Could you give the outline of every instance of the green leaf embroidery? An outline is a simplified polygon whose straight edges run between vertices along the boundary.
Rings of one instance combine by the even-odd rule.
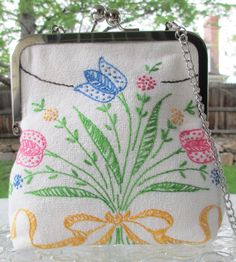
[[[117,122],[117,114],[113,114],[112,121],[115,126]]]
[[[76,181],[76,185],[83,186],[87,185],[87,182],[80,178],[79,179],[79,174],[77,172],[77,170],[76,172],[73,168],[71,171],[72,171],[72,175],[75,177],[77,182]]]
[[[95,163],[98,159],[98,158],[95,152],[93,152],[92,155],[93,160]]]
[[[43,109],[38,107],[37,107],[32,110],[35,112],[39,112],[43,111]]]
[[[148,65],[145,65],[145,69],[148,73],[150,69]]]
[[[183,161],[180,165],[180,167],[183,167],[187,165],[187,161]]]
[[[81,181],[75,183],[77,184],[75,185],[82,186],[88,185],[84,182],[79,182]]]
[[[147,110],[146,113],[145,111],[142,115],[142,118],[146,117],[148,114]]]
[[[95,145],[101,154],[105,161],[107,165],[111,170],[118,184],[121,184],[122,180],[120,169],[120,167],[116,156],[114,152],[114,150],[109,141],[100,129],[89,119],[84,115],[77,109],[75,108],[78,114],[78,116],[84,127]]]
[[[70,197],[89,198],[98,198],[96,195],[86,190],[82,189],[69,187],[63,186],[57,186],[59,187],[54,187],[44,188],[37,190],[33,191],[25,192],[25,194],[31,194],[36,196],[47,197]]]
[[[173,138],[169,138],[165,139],[165,142],[169,142],[173,140]]]
[[[141,108],[137,107],[136,106],[136,111],[138,115],[141,115],[142,111],[141,112]]]
[[[201,172],[200,173],[200,174],[205,182],[206,178],[205,173]]]
[[[71,171],[72,171],[73,176],[77,178],[79,175],[78,176],[77,170],[76,172],[73,168]]]
[[[76,128],[73,133],[74,138],[77,142],[78,140],[78,130]]]
[[[107,103],[107,109],[109,110],[111,107],[111,103]]]
[[[41,99],[40,103],[32,103],[33,108],[34,107],[33,111],[36,112],[40,112],[44,110],[45,110],[45,99]]]
[[[186,178],[186,176],[182,170],[179,171],[179,172],[182,177],[185,178]]]
[[[202,190],[209,190],[209,188],[204,188],[191,185],[187,184],[183,184],[174,182],[162,182],[160,183],[152,184],[141,191],[141,193],[152,192],[194,192]]]
[[[169,119],[167,121],[167,125],[169,129],[176,129],[176,126],[174,125],[173,124]]]
[[[161,129],[161,138],[164,142],[166,140],[169,132],[168,131],[168,130]]]
[[[76,143],[76,139],[75,141],[74,137],[70,136],[71,137],[67,137],[66,140],[71,143]]]
[[[54,172],[55,170],[49,166],[47,165],[44,167],[49,171]]]
[[[84,162],[85,163],[90,166],[92,166],[92,163],[88,160],[85,159]]]
[[[146,96],[145,94],[144,99],[144,103],[146,103],[150,101],[151,97],[150,96]]]
[[[75,130],[74,131],[71,135],[70,133],[66,139],[67,141],[73,143],[77,143],[78,141],[78,130],[77,129]]]
[[[203,171],[204,169],[204,172],[207,167],[207,165],[203,165],[200,167],[200,171],[201,169]]]
[[[41,101],[41,107],[44,108],[45,106],[45,101],[44,97]]]
[[[62,125],[65,127],[67,124],[66,118],[64,116],[61,121]]]
[[[26,182],[26,184],[30,184],[32,182],[33,176],[33,172],[30,171],[25,169],[25,171],[24,169],[25,173],[29,174],[27,176],[26,175],[24,179]]]
[[[32,104],[33,106],[37,106],[37,107],[41,105],[38,103],[33,102]]]
[[[49,175],[48,179],[54,179],[58,177],[58,174],[54,174],[56,175],[50,176]]]
[[[44,156],[56,157],[57,159],[58,155],[57,154],[47,150],[45,150]]]
[[[159,66],[163,63],[161,62],[156,63],[154,66],[151,67],[147,65],[145,65],[145,70],[150,74],[153,72],[155,72],[159,70]]]
[[[112,131],[112,127],[106,124],[104,125],[107,130]]]
[[[132,175],[135,175],[139,168],[143,165],[147,158],[150,154],[153,148],[157,135],[157,131],[158,127],[157,122],[158,124],[159,112],[163,101],[171,95],[171,93],[169,93],[160,100],[154,107],[149,118],[146,126],[145,127],[138,150],[137,156],[136,157],[134,166],[132,171]]]
[[[107,112],[108,109],[107,108],[104,104],[102,106],[98,107],[97,106],[97,110],[101,111],[102,112]]]
[[[56,128],[63,128],[63,126],[61,125],[57,124],[53,126]]]
[[[142,96],[138,93],[136,93],[137,99],[140,101],[142,101]]]
[[[192,115],[196,114],[195,113],[195,110],[194,110],[196,106],[194,104],[193,106],[193,101],[191,100],[187,105],[185,109],[183,110],[185,111]]]

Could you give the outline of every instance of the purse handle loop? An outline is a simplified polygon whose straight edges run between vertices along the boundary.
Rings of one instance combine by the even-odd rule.
[[[178,40],[181,46],[182,51],[184,59],[186,63],[186,66],[191,83],[193,87],[194,96],[197,103],[197,107],[204,131],[205,131],[209,142],[211,146],[213,155],[215,160],[215,165],[217,169],[220,173],[220,184],[223,195],[224,201],[229,222],[234,233],[236,236],[236,220],[235,211],[233,207],[232,202],[230,198],[230,194],[227,187],[224,175],[224,172],[221,164],[220,157],[215,144],[214,140],[211,136],[211,132],[209,128],[209,123],[208,123],[206,114],[204,112],[204,105],[202,102],[202,98],[200,94],[200,89],[198,85],[198,78],[197,78],[192,57],[190,50],[189,45],[187,30],[183,27],[174,22],[166,22],[166,29],[174,31],[176,39]]]

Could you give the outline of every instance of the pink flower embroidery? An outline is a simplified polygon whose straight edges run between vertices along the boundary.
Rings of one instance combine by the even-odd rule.
[[[206,164],[212,162],[214,159],[211,149],[211,146],[207,139],[205,132],[203,129],[194,129],[190,130],[186,130],[181,132],[179,136],[180,142],[182,147],[185,149],[190,160],[197,163],[201,163]]]
[[[154,89],[156,85],[156,81],[150,76],[146,76],[144,75],[140,77],[137,80],[137,87],[143,91],[148,90]]]
[[[22,134],[20,140],[21,145],[18,152],[16,160],[16,163],[25,167],[29,167],[30,168],[35,167],[41,163],[43,157],[44,149],[45,149],[47,144],[45,138],[40,132],[32,130],[24,130]]]

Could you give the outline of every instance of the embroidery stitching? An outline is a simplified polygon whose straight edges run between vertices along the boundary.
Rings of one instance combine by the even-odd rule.
[[[44,99],[39,103],[32,103],[35,112],[48,112],[43,120],[56,121],[55,127],[66,131],[66,141],[78,146],[83,155],[81,160],[86,165],[85,169],[45,147],[43,148],[33,141],[32,146],[28,142],[22,145],[23,152],[32,151],[34,156],[41,155],[40,163],[43,157],[50,157],[70,167],[69,171],[62,171],[50,166],[46,166],[41,170],[34,172],[25,169],[26,176],[24,178],[27,184],[31,184],[35,176],[46,174],[50,180],[55,180],[63,176],[69,178],[74,183],[73,187],[62,185],[35,189],[24,193],[39,197],[74,197],[92,199],[103,202],[109,210],[104,217],[110,216],[110,221],[124,218],[133,202],[142,194],[157,192],[197,192],[203,190],[209,190],[209,188],[182,183],[178,183],[170,181],[158,182],[159,176],[177,172],[184,180],[188,171],[199,173],[205,182],[207,173],[206,164],[196,168],[188,167],[188,161],[181,162],[176,168],[168,169],[150,176],[150,171],[152,171],[165,161],[169,160],[178,155],[186,152],[190,160],[197,163],[207,163],[198,161],[193,155],[197,148],[200,155],[205,155],[205,161],[209,161],[209,148],[203,150],[198,142],[191,147],[186,141],[191,131],[202,129],[186,130],[179,134],[181,147],[174,148],[172,152],[161,159],[155,160],[165,143],[173,141],[169,131],[176,129],[176,126],[184,116],[181,111],[181,119],[177,118],[177,122],[171,118],[167,120],[167,128],[162,130],[159,124],[159,117],[162,106],[173,93],[168,93],[161,98],[149,112],[144,110],[144,106],[151,98],[145,94],[141,95],[137,92],[137,100],[141,102],[141,106],[136,108],[139,118],[135,136],[132,135],[133,125],[131,110],[123,92],[129,82],[123,73],[100,57],[98,64],[99,70],[90,69],[83,72],[88,83],[73,86],[75,90],[95,101],[103,103],[97,110],[107,114],[110,124],[105,124],[105,130],[101,129],[75,106],[74,108],[80,122],[94,146],[94,152],[89,152],[79,139],[79,133],[77,129],[71,131],[65,117],[58,119],[58,111],[51,109],[46,109]],[[127,116],[128,128],[128,142],[125,151],[121,146],[116,125],[118,116],[112,113],[112,104],[108,102],[116,97],[121,104]],[[139,238],[122,224],[117,223],[105,238],[104,243],[111,241],[115,231],[117,244],[124,242],[122,236],[126,232],[126,238],[134,243]],[[106,136],[106,132],[113,131],[119,154],[124,151],[124,159],[122,167],[111,142]],[[142,81],[141,91],[153,89],[157,83],[149,77],[147,83]],[[137,144],[137,151],[131,171],[127,172],[127,163],[132,160],[129,156]],[[192,99],[183,110],[191,115],[195,114]],[[151,67],[146,65],[146,69],[149,73],[157,71],[161,62]],[[149,116],[144,126],[141,136],[139,136],[142,118]],[[97,162],[98,158],[103,160],[106,170],[102,170]],[[150,166],[140,173],[141,167],[146,163],[152,160]],[[84,90],[87,88],[92,92],[98,92],[98,97],[94,96]],[[157,140],[157,135],[160,128],[161,144]],[[28,132],[39,133],[33,130],[25,130],[22,135]],[[129,182],[123,184],[125,175]],[[161,241],[169,241],[166,235]],[[41,149],[40,153],[36,152],[37,146]],[[157,141],[159,143],[154,153],[154,149]],[[195,140],[199,141],[198,134]],[[105,93],[105,99],[102,98]]]
[[[23,184],[23,177],[19,174],[17,174],[14,176],[13,183],[12,183],[14,188],[18,190],[20,188],[22,188]]]
[[[44,150],[45,150],[47,143],[45,138],[40,132],[32,130],[24,130],[21,135],[20,140],[20,145],[21,143],[16,159],[16,163],[25,167],[27,167],[32,168],[37,166],[42,162]]]
[[[179,136],[180,142],[182,147],[185,149],[190,160],[196,163],[203,163],[205,164],[210,163],[215,160],[214,159],[213,154],[211,150],[211,147],[206,137],[205,132],[203,129],[194,129],[190,130],[186,130],[181,132]]]
[[[218,169],[215,168],[211,170],[211,175],[210,175],[212,183],[217,186],[220,184],[220,173]]]
[[[104,57],[100,57],[98,64],[99,71],[90,69],[83,72],[87,81],[85,84],[75,85],[74,90],[79,92],[95,101],[103,103],[109,102],[115,98],[119,92],[121,92],[126,88],[128,81],[125,75],[118,69],[116,67],[105,61]]]
[[[151,235],[155,242],[161,244],[203,244],[210,240],[211,236],[210,225],[209,227],[208,219],[210,211],[217,209],[218,213],[218,228],[220,227],[222,220],[222,212],[220,207],[215,205],[209,205],[202,210],[199,216],[199,225],[203,233],[204,237],[202,240],[196,241],[189,241],[176,239],[167,235],[168,230],[174,226],[174,219],[171,214],[166,211],[151,209],[141,211],[135,215],[131,215],[130,211],[128,211],[123,214],[117,213],[119,214],[114,215],[110,212],[105,213],[104,218],[95,217],[89,214],[83,213],[67,216],[64,220],[64,227],[71,232],[73,236],[57,242],[45,244],[35,244],[34,239],[37,228],[37,220],[35,215],[30,211],[26,209],[19,209],[15,214],[11,227],[11,238],[15,239],[17,235],[16,228],[16,221],[19,214],[23,212],[27,216],[29,223],[29,238],[32,246],[43,249],[58,248],[68,246],[78,246],[86,242],[89,236],[99,231],[104,228],[106,228],[105,234],[99,236],[97,240],[92,244],[101,245],[111,243],[111,239],[116,229],[123,229],[127,236],[127,238],[135,244],[149,244],[136,234],[133,229],[130,228],[129,225],[135,226],[137,228],[141,228]],[[159,229],[153,228],[145,225],[145,219],[149,218],[156,218],[157,220],[161,219],[166,222],[167,225]],[[73,225],[86,221],[91,223],[96,222],[96,226],[91,229],[92,230],[83,231],[79,229],[73,229]],[[119,240],[123,243],[123,238]],[[140,217],[142,222],[139,222]]]

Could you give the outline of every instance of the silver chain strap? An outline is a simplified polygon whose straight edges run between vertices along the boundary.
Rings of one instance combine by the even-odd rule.
[[[235,212],[233,208],[232,202],[230,199],[230,194],[227,187],[225,180],[224,173],[221,163],[219,155],[214,140],[211,135],[211,132],[209,128],[209,123],[208,123],[206,114],[204,112],[204,105],[202,102],[202,98],[200,94],[200,89],[198,84],[198,80],[189,46],[187,31],[184,27],[180,26],[174,22],[166,22],[167,29],[175,31],[175,37],[180,43],[187,69],[189,78],[192,85],[194,94],[197,104],[199,115],[202,122],[202,126],[207,135],[208,140],[211,146],[213,155],[215,160],[215,165],[217,169],[220,174],[220,184],[223,195],[226,210],[231,227],[236,236],[236,219]]]

